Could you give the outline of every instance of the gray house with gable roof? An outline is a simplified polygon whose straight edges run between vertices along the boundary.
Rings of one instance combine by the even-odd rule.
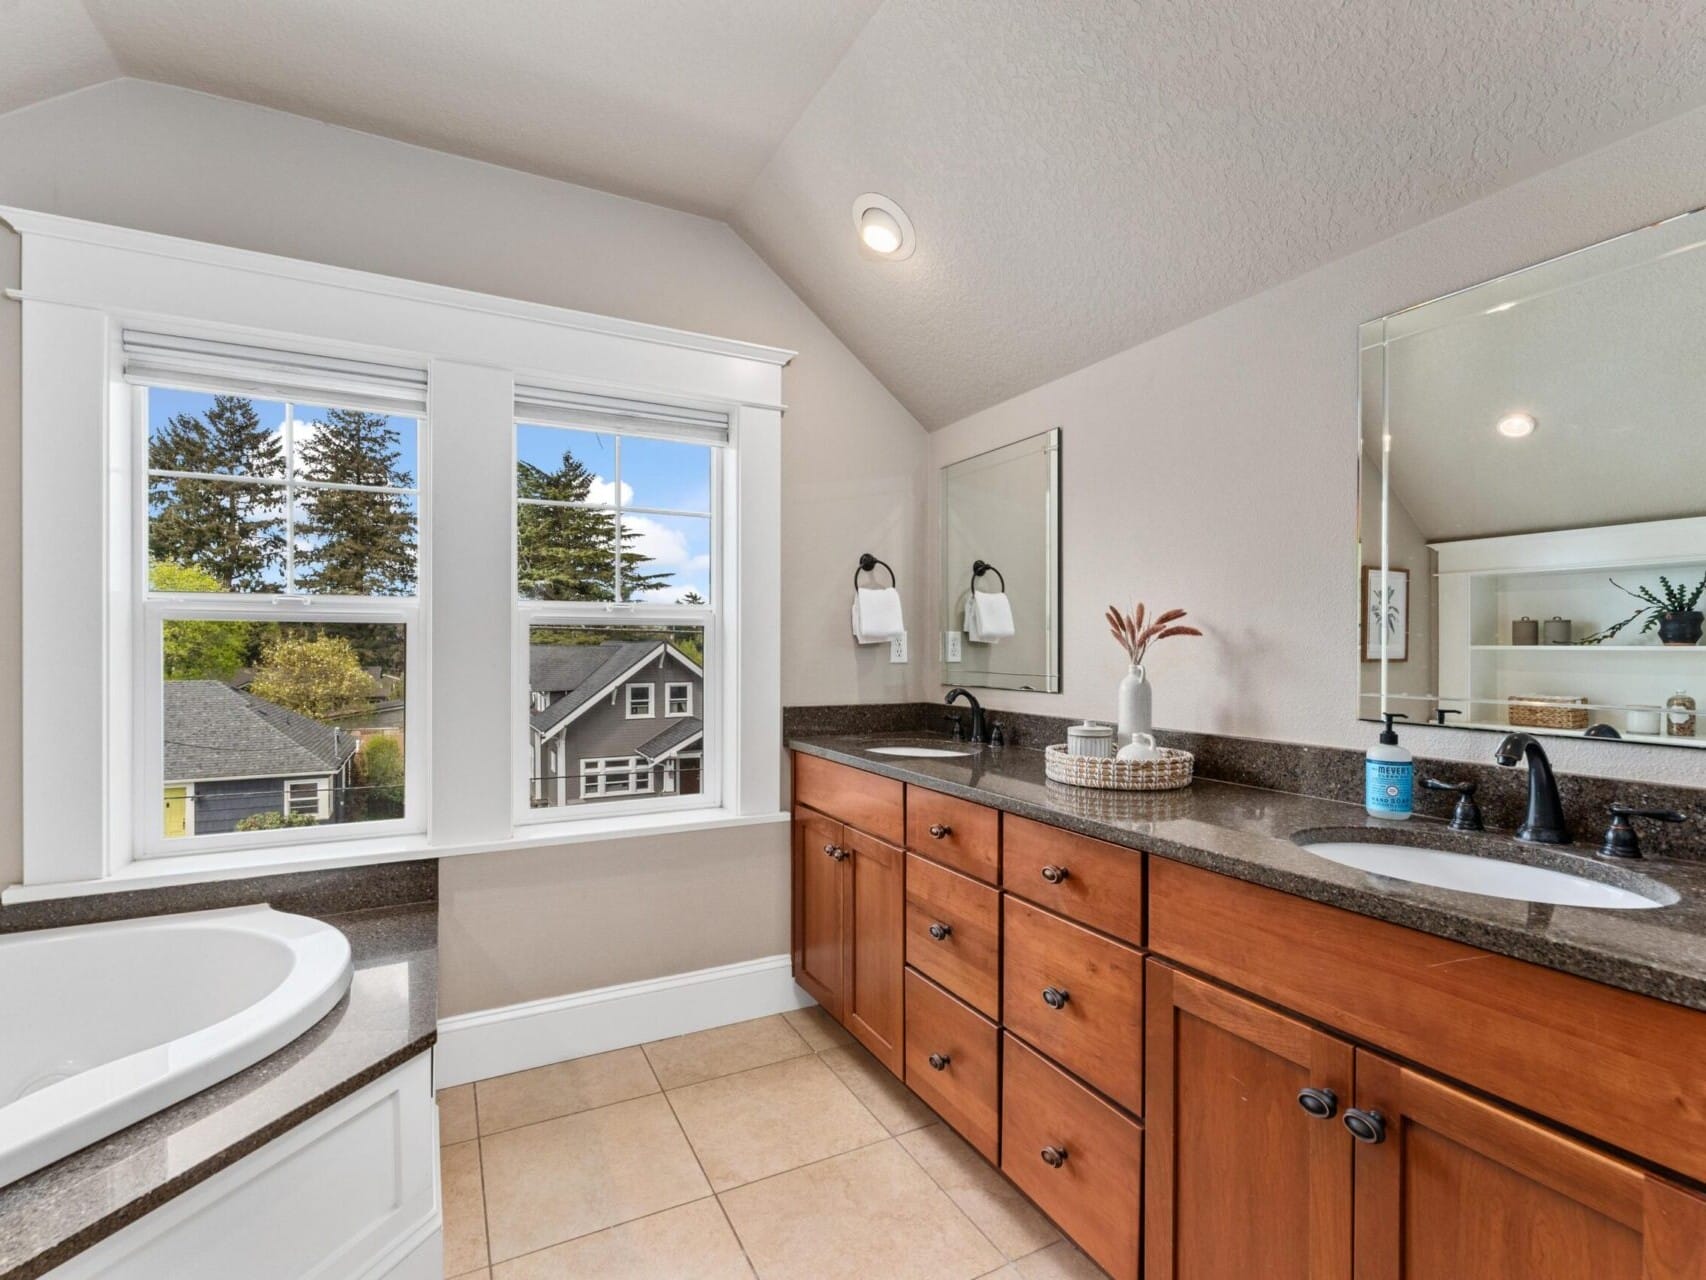
[[[560,806],[631,796],[697,794],[702,786],[704,671],[687,654],[666,640],[610,641],[595,645],[530,645],[530,801],[535,807]]]
[[[186,680],[165,682],[163,762],[166,836],[181,836],[232,833],[243,819],[263,814],[308,816],[320,822],[341,821],[359,737],[215,680]]]

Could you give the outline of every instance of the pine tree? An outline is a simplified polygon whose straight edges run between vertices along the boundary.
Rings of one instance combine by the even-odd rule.
[[[406,495],[368,490],[306,488],[301,491],[303,512],[295,527],[300,537],[296,573],[297,588],[314,593],[344,595],[407,594],[414,589],[416,518]],[[400,469],[399,434],[385,415],[346,409],[331,409],[300,446],[302,480],[345,485],[412,487],[413,475]]]
[[[216,579],[221,589],[231,591],[265,591],[267,571],[282,565],[284,548],[283,489],[273,485],[150,476],[149,553],[154,561],[201,569]],[[212,407],[201,417],[178,413],[149,443],[150,470],[250,477],[282,477],[282,445],[277,434],[262,425],[251,399],[234,396],[216,396]]]
[[[519,507],[517,535],[518,583],[524,597],[546,600],[607,601],[615,599],[614,570],[619,540],[622,575],[626,597],[670,585],[669,573],[644,571],[652,559],[634,548],[638,533],[625,527],[618,538],[615,514],[607,510],[579,507],[540,506],[525,502]],[[517,463],[517,493],[519,498],[561,502],[585,502],[596,475],[566,450],[560,468],[552,472],[522,460]]]

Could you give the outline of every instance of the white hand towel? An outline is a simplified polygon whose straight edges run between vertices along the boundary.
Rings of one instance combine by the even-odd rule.
[[[851,615],[852,629],[857,643],[864,644],[885,643],[904,634],[905,630],[900,596],[895,588],[861,588],[856,589]]]
[[[1002,639],[1014,636],[1016,630],[1010,601],[1005,593],[972,591],[968,594],[965,615],[965,629],[970,640],[980,643],[995,643]]]

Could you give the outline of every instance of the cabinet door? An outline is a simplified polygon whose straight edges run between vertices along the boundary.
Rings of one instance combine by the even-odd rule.
[[[846,934],[847,944],[844,1023],[849,1031],[898,1077],[903,1074],[904,968],[904,853],[900,848],[846,827],[841,845],[852,855],[844,865],[848,898]]]
[[[846,946],[845,933],[846,901],[844,865],[851,855],[844,855],[844,827],[807,809],[795,809],[793,828],[793,969],[796,982],[813,996],[834,1019],[844,1018]]]
[[[1353,1146],[1337,1115],[1352,1097],[1352,1046],[1292,1018],[1150,960],[1147,965],[1147,1132],[1145,1276],[1152,1280],[1213,1280],[1260,1276],[1267,1280],[1349,1280],[1351,1275]],[[1303,1089],[1331,1090],[1330,1115],[1313,1115],[1299,1103]]]
[[[1380,1113],[1380,1142],[1357,1144],[1355,1230],[1356,1280],[1684,1280],[1706,1278],[1706,1201],[1594,1148],[1371,1053],[1358,1050],[1356,1102],[1363,1111]]]

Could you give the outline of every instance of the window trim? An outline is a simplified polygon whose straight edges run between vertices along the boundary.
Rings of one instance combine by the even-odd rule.
[[[391,277],[1,206],[0,217],[21,235],[24,288],[9,295],[21,303],[21,523],[27,543],[54,546],[54,558],[25,557],[22,598],[24,760],[23,881],[0,896],[7,903],[252,873],[549,845],[775,820],[781,804],[780,604],[782,369],[794,352]],[[420,457],[422,580],[454,610],[424,604],[412,636],[409,724],[420,744],[408,755],[432,800],[429,826],[419,834],[378,837],[370,824],[350,824],[349,839],[310,844],[254,832],[240,849],[139,862],[134,833],[141,792],[136,785],[134,684],[143,645],[131,598],[128,401],[119,339],[125,325],[196,338],[426,368],[429,406]],[[597,395],[703,408],[726,415],[730,439],[717,492],[730,502],[716,564],[727,593],[709,657],[709,686],[729,691],[728,711],[707,735],[721,806],[697,815],[625,811],[578,823],[517,824],[514,805],[523,795],[514,675],[497,655],[516,628],[513,576],[499,578],[485,531],[514,528],[514,456],[487,448],[492,421],[511,421],[517,382],[584,388]],[[425,690],[422,677],[437,668],[458,674]],[[458,477],[454,490],[435,487],[434,472]]]
[[[141,637],[141,661],[132,674],[136,739],[133,748],[131,852],[138,861],[280,845],[306,845],[425,833],[426,743],[412,712],[404,711],[404,816],[367,822],[331,823],[328,804],[314,827],[199,835],[191,823],[183,836],[166,836],[162,807],[149,799],[164,790],[163,624],[168,621],[222,618],[252,621],[402,625],[405,629],[405,676],[411,699],[431,696],[430,675],[420,657],[424,607],[430,597],[430,540],[428,536],[427,447],[431,425],[425,415],[417,419],[417,487],[409,491],[416,499],[416,593],[412,596],[362,597],[276,593],[157,593],[149,590],[148,426],[146,385],[126,385],[127,411],[114,426],[127,432],[130,452],[130,535],[133,633]],[[285,448],[293,446],[288,411],[298,402],[286,402]],[[340,408],[336,396],[315,404]],[[283,486],[294,501],[295,487]]]
[[[672,719],[691,718],[694,713],[693,683],[689,681],[671,681],[664,684],[663,717]],[[671,709],[674,699],[673,690],[677,689],[685,690],[684,699],[684,709],[678,712]]]
[[[625,718],[629,720],[657,718],[656,711],[655,684],[628,683],[624,685]],[[637,694],[644,694],[644,711],[637,711],[635,706]]]

